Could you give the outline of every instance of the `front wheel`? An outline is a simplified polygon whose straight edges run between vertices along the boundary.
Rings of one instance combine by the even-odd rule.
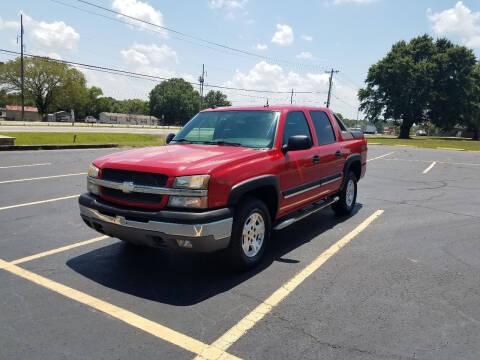
[[[265,249],[270,237],[271,221],[268,209],[263,202],[255,198],[248,198],[241,203],[236,209],[229,248],[227,250],[230,263],[235,269],[242,270],[247,270],[257,265],[260,261],[265,251]]]
[[[354,207],[356,202],[357,192],[357,180],[356,176],[353,172],[349,172],[345,180],[345,184],[343,188],[338,195],[340,200],[332,205],[332,208],[337,215],[349,215],[352,211]]]

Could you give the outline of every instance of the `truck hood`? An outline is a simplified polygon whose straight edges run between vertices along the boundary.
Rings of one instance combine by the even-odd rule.
[[[231,166],[256,160],[267,155],[267,151],[249,148],[218,145],[184,144],[174,144],[170,145],[137,149],[120,152],[105,156],[94,161],[95,166],[102,168],[108,168],[164,174],[170,176],[177,176],[201,174],[210,174],[216,169],[223,167],[228,163]]]

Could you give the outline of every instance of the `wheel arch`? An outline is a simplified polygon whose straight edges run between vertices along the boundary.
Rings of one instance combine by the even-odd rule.
[[[354,154],[347,157],[346,162],[344,168],[344,174],[341,189],[343,189],[346,183],[345,180],[347,176],[350,171],[353,171],[358,181],[360,180],[362,167],[362,159],[360,154]]]
[[[276,217],[278,212],[279,202],[279,197],[280,193],[278,180],[276,176],[270,174],[248,179],[239,183],[232,187],[228,199],[227,205],[230,207],[234,207],[244,199],[249,196],[257,198],[265,203],[270,212],[270,217],[273,222]]]

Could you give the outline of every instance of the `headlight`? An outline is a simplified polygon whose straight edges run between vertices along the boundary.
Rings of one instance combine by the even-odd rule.
[[[173,183],[173,188],[177,188],[198,189],[205,189],[208,187],[208,183],[210,178],[210,175],[196,175],[192,176],[188,176],[176,177]]]
[[[88,169],[88,175],[89,177],[98,178],[99,168],[92,164],[91,164]]]
[[[208,198],[206,197],[194,197],[174,196],[170,196],[169,198],[168,205],[169,207],[180,208],[189,208],[204,209],[208,207]]]

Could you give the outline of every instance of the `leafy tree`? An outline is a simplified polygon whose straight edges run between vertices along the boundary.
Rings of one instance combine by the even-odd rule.
[[[227,95],[222,93],[221,91],[214,91],[212,90],[207,93],[203,99],[203,104],[202,109],[209,108],[215,106],[219,107],[230,106],[232,105],[230,101],[228,101]]]
[[[445,39],[441,39],[436,41],[437,52],[432,58],[435,68],[432,74],[434,85],[432,88],[431,100],[429,104],[428,116],[433,124],[443,130],[447,131],[451,130],[454,126],[465,122],[466,117],[471,117],[471,106],[475,96],[474,89],[477,81],[474,75],[476,60],[473,51],[464,47],[454,45],[449,41]]]
[[[199,101],[199,94],[191,85],[181,78],[174,78],[162,82],[153,88],[149,96],[150,113],[158,118],[162,118],[164,114],[165,123],[170,124],[185,124],[198,111]]]
[[[460,119],[459,123],[465,126],[473,132],[473,140],[480,140],[480,65],[477,64],[474,69],[472,76],[472,80],[470,89],[469,100],[469,111],[467,115]]]
[[[381,60],[370,68],[366,80],[367,87],[359,91],[359,98],[361,102],[361,109],[366,113],[368,118],[373,120],[383,115],[387,119],[401,120],[400,138],[409,138],[410,129],[415,122],[420,123],[427,120],[428,107],[432,92],[433,80],[432,74],[435,69],[435,65],[431,60],[436,53],[436,48],[432,38],[427,35],[412,39],[409,43],[402,41],[395,44],[385,58]]]
[[[25,98],[33,101],[38,109],[40,114],[46,114],[54,105],[56,97],[60,97],[65,90],[69,89],[74,92],[78,89],[78,83],[79,79],[84,81],[84,75],[77,70],[65,64],[46,59],[34,58],[24,58]],[[9,93],[19,93],[21,90],[20,59],[16,59],[8,62],[0,66],[0,86]],[[74,94],[76,98],[79,94]]]

